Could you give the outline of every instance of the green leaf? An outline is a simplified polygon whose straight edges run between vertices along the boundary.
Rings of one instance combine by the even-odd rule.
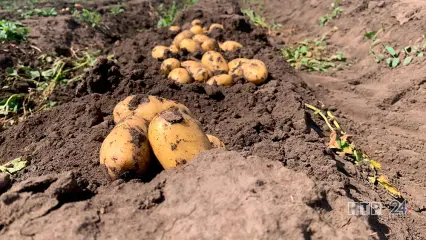
[[[378,59],[382,60],[386,57],[382,54],[379,54],[377,55]]]
[[[372,32],[368,32],[364,34],[364,37],[370,40],[373,40],[375,36],[377,33],[376,31],[370,31]]]
[[[400,63],[400,59],[398,58],[393,58],[391,67],[393,68],[397,67]]]
[[[391,56],[395,57],[396,53],[396,51],[391,46],[387,46],[385,47],[387,51]]]
[[[387,58],[386,61],[386,62],[390,67],[391,65],[392,59],[391,58]]]
[[[412,56],[407,56],[409,57],[406,57],[403,63],[404,66],[406,66],[410,64],[413,58]]]
[[[19,157],[1,166],[0,167],[0,171],[6,173],[12,174],[17,172],[23,169],[27,166],[29,162],[23,157]]]
[[[419,52],[417,56],[419,57],[423,57],[424,55],[423,51],[422,53],[421,51],[420,54]]]

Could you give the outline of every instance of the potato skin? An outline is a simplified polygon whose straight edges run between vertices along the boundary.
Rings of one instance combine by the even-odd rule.
[[[202,25],[202,21],[198,19],[194,19],[191,23],[192,26]]]
[[[203,64],[193,61],[185,61],[182,65],[189,73],[193,80],[200,82],[204,82],[208,80],[212,75],[211,71],[205,66]]]
[[[139,104],[134,113],[134,115],[147,120],[149,122],[159,113],[174,107],[174,108],[178,108],[182,112],[191,116],[192,115],[189,109],[184,105],[171,100],[169,100],[159,97],[150,95],[147,98],[143,103]]]
[[[160,71],[162,74],[167,75],[173,70],[180,67],[180,61],[174,58],[170,58],[165,60],[164,60],[162,64],[161,63]]]
[[[179,53],[179,47],[175,45],[171,45],[169,48],[169,50],[171,53],[175,55]]]
[[[158,59],[164,59],[166,58],[169,51],[169,48],[165,46],[158,46],[154,47],[151,54],[153,58]]]
[[[186,49],[185,50],[191,53],[193,53],[201,49],[201,48],[200,44],[196,41],[191,39],[184,39],[180,42],[179,47],[182,50]]]
[[[191,27],[190,30],[193,34],[203,34],[204,32],[203,28],[202,27],[198,25],[195,25]]]
[[[207,51],[214,51],[218,48],[218,44],[215,39],[209,38],[205,40],[204,41],[201,45],[202,50]]]
[[[184,39],[191,39],[193,37],[193,33],[192,32],[188,30],[185,30],[183,31],[177,35],[176,36],[173,41],[173,45],[178,46],[180,46],[181,41]]]
[[[114,107],[113,114],[114,122],[116,123],[120,122],[123,119],[127,117],[132,115],[134,111],[129,105],[131,101],[135,96],[136,95],[132,95],[127,97],[121,101]]]
[[[228,63],[220,53],[213,51],[207,51],[203,56],[201,61],[203,65],[205,65],[212,72],[216,75],[219,74],[223,74],[228,72],[229,70]]]
[[[119,178],[136,177],[141,176],[147,171],[151,158],[151,151],[147,135],[147,127],[148,123],[146,121],[135,116],[131,116],[122,120],[119,124],[117,124],[103,142],[100,151],[100,165],[106,168],[111,180],[115,180]]]
[[[174,32],[179,32],[181,28],[178,26],[170,26],[169,29],[169,31]]]
[[[219,28],[223,30],[224,30],[224,29],[223,25],[215,23],[213,24],[211,24],[209,28],[208,32],[212,32],[215,28]]]
[[[207,136],[212,145],[212,148],[221,148],[226,149],[225,146],[225,145],[218,137],[211,135],[207,134]]]
[[[212,85],[214,85],[216,82],[216,85],[221,86],[228,86],[232,85],[233,81],[233,79],[231,75],[226,74],[222,74],[220,75],[214,76],[210,78],[207,82],[207,84]]]
[[[222,51],[234,51],[243,47],[244,46],[239,43],[235,41],[225,41],[225,42],[219,45]]]
[[[265,64],[261,61],[256,59],[253,59],[248,62],[243,64],[242,67],[243,71],[243,75],[246,80],[255,84],[261,84],[265,82],[268,76],[268,72]]]
[[[171,109],[158,114],[151,122],[148,129],[149,142],[155,155],[163,167],[164,169],[175,168],[187,163],[193,159],[198,153],[211,149],[212,145],[204,132],[198,122],[185,113],[183,113],[177,109]]]
[[[233,60],[228,63],[229,71],[229,75],[230,75],[234,78],[239,78],[243,76],[243,72],[242,67],[243,64],[248,62],[251,60],[244,58],[238,58]]]
[[[205,40],[210,39],[209,37],[203,34],[198,34],[194,35],[192,39],[200,43],[201,45]]]
[[[178,83],[183,84],[187,84],[192,82],[192,79],[188,71],[184,68],[175,68],[168,74],[168,78]]]

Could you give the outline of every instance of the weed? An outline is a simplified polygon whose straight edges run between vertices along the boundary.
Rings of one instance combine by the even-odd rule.
[[[37,9],[32,9],[25,12],[21,13],[21,18],[30,18],[34,16],[40,16],[44,17],[53,16],[57,16],[58,14],[55,8],[47,9],[39,9],[35,8]],[[23,12],[20,10],[18,10],[18,12]]]
[[[157,7],[156,12],[160,19],[159,20],[157,24],[158,28],[171,26],[174,21],[179,13],[183,10],[191,6],[199,1],[200,0],[190,0],[182,3],[178,3],[174,0],[171,5],[166,8],[165,4],[161,4]]]
[[[340,1],[341,0],[337,0],[333,3],[331,3],[331,10],[328,12],[323,16],[319,18],[319,25],[322,27],[327,25],[330,21],[339,17],[343,12],[344,11],[343,8],[339,7]]]
[[[125,11],[123,7],[121,6],[117,6],[119,7],[115,7],[110,10],[110,13],[114,15],[117,15],[124,12]]]
[[[4,19],[0,21],[0,40],[13,41],[19,41],[26,40],[27,35],[30,29],[25,27],[24,25],[19,22],[11,22]]]
[[[282,27],[282,25],[281,24],[277,24],[274,22],[273,22],[269,24],[266,19],[266,18],[255,12],[251,9],[250,8],[248,9],[241,9],[241,12],[248,17],[253,24],[259,27],[262,27],[268,29],[269,32],[275,31]]]
[[[82,11],[79,11],[77,10],[73,12],[73,16],[77,18],[79,21],[90,24],[93,27],[99,27],[99,25],[102,19],[102,17],[99,13],[90,11],[86,9],[82,9]]]
[[[314,115],[319,115],[325,122],[331,132],[329,141],[328,145],[328,149],[332,150],[336,154],[343,158],[348,160],[355,164],[367,177],[368,181],[376,185],[378,184],[385,188],[386,190],[394,196],[401,197],[401,195],[397,188],[389,182],[388,178],[384,175],[380,173],[382,166],[379,162],[373,160],[365,153],[357,147],[354,143],[350,141],[350,136],[343,130],[333,114],[327,110],[323,111],[309,104],[305,104],[305,107],[313,111],[314,111]],[[326,108],[323,105],[322,109]],[[367,168],[363,167],[366,166]]]
[[[334,54],[330,54],[327,50],[327,45],[325,41],[325,35],[321,39],[313,40],[306,40],[302,42],[297,43],[295,46],[286,48],[281,50],[282,53],[289,63],[296,69],[305,69],[309,71],[321,71],[326,72],[330,68],[336,68],[335,62],[342,62],[347,61],[342,52],[337,52]]]

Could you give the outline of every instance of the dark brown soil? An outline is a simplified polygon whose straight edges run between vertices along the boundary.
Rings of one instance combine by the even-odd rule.
[[[84,81],[76,88],[65,89],[68,98],[58,107],[38,113],[17,125],[0,132],[0,159],[4,162],[20,156],[31,156],[31,165],[12,177],[16,184],[0,197],[0,235],[10,239],[45,239],[53,236],[57,239],[112,239],[116,238],[223,239],[278,239],[338,239],[346,237],[350,239],[384,238],[390,229],[376,217],[356,217],[347,215],[347,202],[359,200],[360,195],[379,200],[381,196],[365,182],[359,181],[354,166],[335,159],[324,151],[325,140],[310,128],[303,106],[304,102],[314,103],[314,93],[283,59],[279,50],[272,45],[265,31],[257,28],[241,15],[238,4],[234,1],[202,1],[182,13],[176,21],[181,25],[199,17],[207,24],[215,22],[223,24],[226,31],[213,33],[215,37],[239,41],[245,46],[242,50],[224,55],[227,60],[239,57],[260,59],[268,66],[269,78],[265,84],[258,86],[241,81],[230,87],[217,87],[200,84],[178,85],[159,74],[160,62],[151,57],[150,52],[155,45],[171,44],[171,35],[164,29],[153,28],[158,20],[148,14],[150,2],[136,1],[126,2],[126,13],[123,17],[107,16],[102,23],[111,30],[106,36],[102,31],[74,24],[70,16],[62,15],[51,19],[45,18],[38,22],[28,22],[41,34],[29,41],[46,51],[55,51],[55,46],[101,48],[109,55],[114,54],[118,63],[103,59],[85,75]],[[132,94],[153,95],[177,101],[186,105],[201,123],[207,133],[218,136],[232,152],[213,151],[204,153],[181,169],[158,173],[158,165],[152,167],[150,177],[140,180],[110,182],[99,164],[99,150],[103,140],[113,127],[112,110],[119,101]],[[87,5],[102,13],[115,3],[107,0]]]

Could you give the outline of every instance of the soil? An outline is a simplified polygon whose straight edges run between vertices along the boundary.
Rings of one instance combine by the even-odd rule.
[[[382,129],[386,116],[376,113],[376,126],[370,118],[359,124],[359,119],[376,109],[366,108],[362,116],[352,114],[355,109],[344,108],[343,103],[331,98],[346,89],[349,96],[357,94],[342,86],[339,92],[325,83],[333,77],[321,75],[321,88],[316,85],[320,77],[308,76],[295,72],[283,58],[278,47],[266,31],[255,27],[242,14],[236,1],[201,1],[180,14],[176,22],[181,25],[198,17],[207,24],[222,23],[226,30],[212,33],[217,38],[234,40],[244,44],[244,49],[224,54],[227,61],[239,57],[260,59],[266,64],[269,74],[267,82],[259,86],[239,80],[231,87],[220,87],[194,83],[186,85],[175,84],[159,73],[160,62],[151,57],[151,49],[157,45],[169,45],[173,36],[164,29],[155,28],[158,18],[150,11],[155,4],[147,1],[133,0],[126,2],[125,14],[116,16],[107,11],[116,5],[117,1],[98,1],[81,4],[104,15],[102,25],[109,33],[77,23],[67,12],[56,17],[38,18],[23,21],[32,28],[29,43],[48,53],[61,55],[69,48],[87,48],[102,49],[105,55],[115,55],[116,61],[100,58],[78,86],[58,90],[62,97],[60,106],[35,114],[24,121],[0,132],[0,158],[2,163],[20,156],[29,156],[31,164],[12,178],[13,184],[7,192],[0,195],[0,236],[10,239],[71,239],[159,238],[178,239],[281,239],[408,239],[426,236],[424,212],[416,212],[405,217],[388,217],[389,209],[385,208],[383,216],[350,216],[347,211],[348,201],[389,201],[390,197],[382,189],[374,187],[360,177],[353,165],[329,154],[325,149],[327,139],[315,131],[303,106],[305,102],[316,103],[316,99],[325,101],[340,110],[335,114],[342,117],[346,130],[358,134],[357,140],[368,139],[362,145],[368,151],[377,150],[378,139],[391,146],[402,146],[408,137],[394,128]],[[219,137],[225,144],[228,151],[213,150],[203,153],[179,169],[162,172],[155,163],[148,172],[152,174],[142,179],[110,181],[99,164],[99,150],[102,142],[114,126],[112,110],[118,102],[133,94],[141,96],[153,95],[177,101],[187,106],[209,134]],[[420,186],[426,182],[420,168],[407,167],[403,168],[391,159],[407,160],[399,156],[400,147],[396,147],[381,155],[386,170],[402,174],[398,179],[412,206],[420,208],[424,191]],[[421,155],[423,147],[420,140],[414,142],[403,154],[412,161]],[[271,1],[264,10],[268,16],[277,16],[277,6],[289,11],[285,5],[297,4]],[[23,59],[36,59],[36,53],[27,53],[22,56],[8,55],[3,62],[10,65],[16,64]],[[73,5],[66,2],[50,3],[61,8]],[[408,181],[415,177],[417,188]],[[408,90],[403,96],[417,96]],[[1,50],[11,46],[2,42]],[[31,49],[23,42],[19,47]],[[196,54],[180,58],[201,57]],[[405,175],[414,169],[416,173]]]

